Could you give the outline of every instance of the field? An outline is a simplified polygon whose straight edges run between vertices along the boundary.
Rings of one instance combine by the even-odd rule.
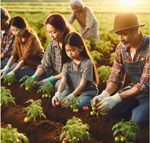
[[[16,105],[12,104],[8,104],[8,106],[2,105],[1,110],[2,115],[1,120],[1,126],[5,128],[7,124],[12,124],[13,127],[17,128],[19,132],[24,133],[29,139],[29,143],[60,143],[59,136],[61,132],[62,127],[65,125],[66,121],[74,116],[81,118],[83,122],[89,124],[90,128],[91,140],[85,143],[114,143],[113,139],[112,130],[112,126],[118,121],[115,119],[111,119],[106,116],[101,116],[98,118],[94,116],[90,116],[89,111],[80,111],[76,113],[73,112],[69,109],[54,108],[51,104],[51,98],[42,98],[42,94],[37,93],[37,88],[30,92],[24,90],[24,88],[20,88],[20,84],[16,83],[12,85],[8,85],[2,81],[2,85],[11,90],[11,94],[15,99]],[[108,66],[112,66],[111,58],[111,54],[114,53],[118,40],[115,34],[111,34],[106,31],[113,27],[113,23],[114,17],[117,12],[124,11],[132,11],[136,13],[139,19],[139,23],[145,23],[145,26],[141,30],[144,34],[150,35],[150,6],[149,1],[145,0],[142,1],[138,4],[130,5],[118,3],[112,3],[107,0],[103,1],[98,0],[93,2],[85,2],[86,5],[90,6],[93,10],[99,22],[99,28],[100,40],[97,46],[94,50],[90,48],[87,41],[85,41],[91,52],[96,51],[102,55],[97,60],[97,55],[93,55],[98,69],[100,67],[103,65]],[[11,17],[19,15],[24,17],[28,22],[30,27],[34,29],[37,33],[40,39],[45,50],[47,46],[50,41],[46,35],[46,28],[44,22],[47,16],[52,13],[60,13],[64,15],[67,20],[70,14],[71,10],[67,2],[42,2],[1,2],[1,5],[8,9],[10,13]],[[42,103],[42,107],[46,116],[46,119],[38,119],[35,124],[33,121],[26,123],[23,121],[26,114],[22,109],[28,105],[24,102],[30,99],[35,99],[33,100],[41,99]],[[149,127],[143,127],[138,134],[136,143],[149,143]],[[99,85],[100,93],[105,87],[105,81]],[[77,22],[73,23],[74,28],[78,31],[79,27]]]

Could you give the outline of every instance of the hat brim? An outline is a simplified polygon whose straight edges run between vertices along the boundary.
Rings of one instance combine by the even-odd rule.
[[[113,28],[107,31],[113,33],[114,33],[128,29],[136,27],[141,27],[146,25],[144,24],[140,24],[132,26],[119,29],[115,29]]]

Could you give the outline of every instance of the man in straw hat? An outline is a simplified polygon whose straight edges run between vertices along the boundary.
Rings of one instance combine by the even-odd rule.
[[[99,95],[95,97],[91,102],[92,106],[95,106],[100,113],[104,113],[108,112],[108,115],[120,119],[124,119],[128,120],[130,119],[134,122],[140,125],[149,123],[149,82],[150,68],[149,70],[150,64],[150,48],[149,41],[150,37],[143,34],[139,31],[139,27],[144,26],[144,24],[139,24],[137,17],[134,13],[120,13],[116,15],[114,22],[114,27],[108,32],[115,32],[117,35],[120,42],[117,46],[116,49],[114,62],[111,73],[107,82],[105,90]],[[120,89],[127,78],[132,82],[126,88]]]

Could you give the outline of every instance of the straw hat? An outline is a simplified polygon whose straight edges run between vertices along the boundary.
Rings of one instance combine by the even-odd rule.
[[[114,28],[113,28],[107,31],[112,32],[116,32],[124,30],[135,27],[140,27],[146,25],[144,24],[140,24],[138,23],[138,19],[136,15],[133,13],[120,13],[115,16],[114,24]]]

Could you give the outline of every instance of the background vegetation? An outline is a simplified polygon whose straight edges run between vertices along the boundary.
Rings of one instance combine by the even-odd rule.
[[[99,67],[103,65],[110,66],[112,65],[113,57],[113,53],[115,50],[115,48],[119,41],[118,40],[115,34],[109,33],[108,30],[113,27],[113,23],[114,19],[116,13],[123,11],[131,11],[136,13],[139,19],[139,23],[145,23],[145,26],[140,29],[144,34],[150,35],[150,1],[148,0],[136,0],[137,2],[137,3],[125,3],[125,0],[118,0],[114,0],[111,2],[107,0],[99,0],[95,1],[89,0],[83,0],[85,4],[86,5],[90,7],[94,12],[99,22],[99,28],[100,40],[95,49],[91,49],[88,41],[85,41],[87,45],[91,51],[91,54],[98,68]],[[10,2],[6,2],[6,0],[0,4],[9,10],[11,17],[16,16],[22,16],[27,20],[30,27],[34,29],[37,33],[44,48],[45,49],[46,49],[48,44],[50,41],[46,34],[46,28],[44,24],[44,22],[46,18],[49,14],[55,13],[59,13],[63,14],[66,18],[66,20],[68,19],[71,12],[71,8],[69,6],[68,1],[55,0],[55,3],[53,0],[49,0],[47,3],[48,0],[40,0],[29,2],[21,0],[21,2],[14,2],[11,0]],[[79,30],[79,26],[76,20],[73,24],[74,28],[78,31]],[[131,0],[129,1],[131,2],[135,1],[135,0]]]

